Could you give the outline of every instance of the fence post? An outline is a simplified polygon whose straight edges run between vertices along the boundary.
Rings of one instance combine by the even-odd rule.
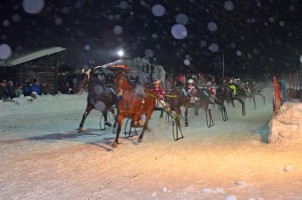
[[[274,84],[273,99],[273,110],[274,116],[276,116],[278,112],[279,107],[283,105],[282,98],[281,99],[280,89],[277,82],[275,75],[274,77]],[[278,103],[279,100],[280,105],[276,104]]]

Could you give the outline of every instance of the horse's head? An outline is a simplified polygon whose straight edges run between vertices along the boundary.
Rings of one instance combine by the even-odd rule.
[[[132,88],[129,82],[128,81],[126,74],[123,72],[119,72],[121,73],[117,74],[114,80],[115,88],[118,95],[121,96],[123,93],[123,91],[132,89]]]
[[[82,73],[79,78],[76,86],[76,93],[81,94],[83,93],[84,89],[88,87],[88,85],[90,77],[90,73],[91,69],[90,69],[86,71],[85,72],[83,68],[82,71]]]

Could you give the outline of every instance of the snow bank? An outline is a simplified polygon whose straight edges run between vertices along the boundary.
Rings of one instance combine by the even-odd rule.
[[[301,142],[302,134],[302,103],[297,103],[287,102],[282,106],[280,107],[280,111],[276,116],[272,118],[269,124],[269,135],[268,142],[277,144],[284,143]]]

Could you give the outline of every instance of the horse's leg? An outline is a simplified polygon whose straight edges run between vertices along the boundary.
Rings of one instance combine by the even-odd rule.
[[[106,126],[111,127],[112,125],[108,120],[108,113],[109,112],[106,111],[102,112],[104,117],[104,121]]]
[[[117,115],[116,117],[115,111],[113,107],[111,107],[110,111],[112,114],[114,118],[113,132],[114,134],[117,124]]]
[[[255,95],[252,96],[252,97],[254,104],[254,110],[256,110],[256,104]]]
[[[159,110],[161,111],[160,116],[161,120],[163,117],[163,113],[164,113],[163,109]]]
[[[146,117],[143,127],[143,129],[138,138],[138,143],[141,143],[143,140],[145,130],[148,128],[148,123],[151,117],[153,111],[153,107],[152,109],[150,109],[146,112],[145,117]]]
[[[123,117],[121,114],[117,114],[117,119],[118,127],[116,132],[116,136],[114,141],[111,146],[114,148],[116,148],[118,144],[118,141],[121,130],[122,125]]]
[[[235,107],[234,100],[232,97],[231,102],[232,106]]]
[[[257,94],[263,98],[263,105],[265,105],[265,96],[263,94],[259,93]]]
[[[198,106],[196,101],[194,104],[195,114],[195,116],[198,116]]]
[[[93,108],[92,105],[88,104],[87,104],[85,112],[82,117],[82,119],[79,126],[78,131],[79,132],[83,132],[84,131],[83,127],[85,120]]]
[[[240,100],[242,101],[240,101],[242,105],[242,115],[245,116],[246,114],[245,108],[245,104],[244,101]]]
[[[187,103],[185,106],[185,126],[188,127],[188,114],[189,106]],[[180,117],[180,113],[176,113],[178,117]]]

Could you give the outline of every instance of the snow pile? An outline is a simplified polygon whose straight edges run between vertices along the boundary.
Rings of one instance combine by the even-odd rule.
[[[268,139],[269,143],[273,143],[277,144],[282,143],[301,142],[302,134],[302,120],[301,116],[302,112],[302,103],[285,103],[284,105],[280,107],[280,112],[273,118],[272,119],[269,125],[269,137]]]

